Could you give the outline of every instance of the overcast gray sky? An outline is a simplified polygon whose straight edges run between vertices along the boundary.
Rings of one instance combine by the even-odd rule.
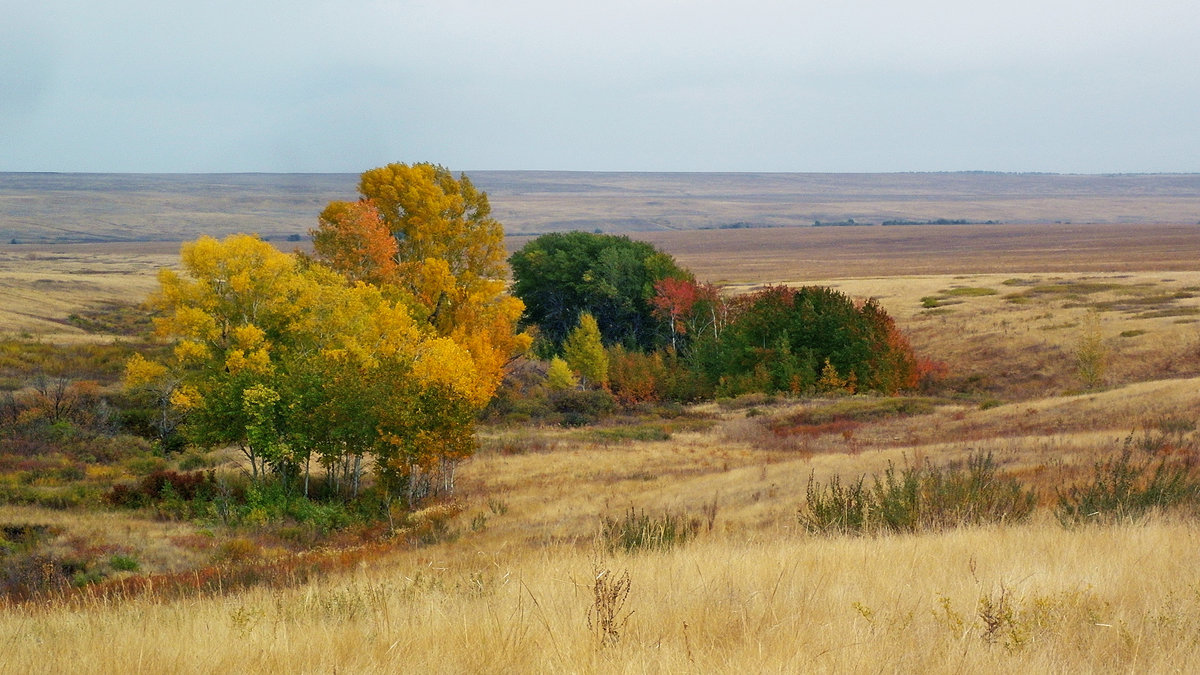
[[[1200,172],[1200,4],[1195,0],[898,0],[843,1],[519,0],[412,2],[400,0],[113,0],[0,0],[0,171],[227,172],[356,172],[392,161],[435,161],[456,170],[515,169],[683,171],[909,171]]]

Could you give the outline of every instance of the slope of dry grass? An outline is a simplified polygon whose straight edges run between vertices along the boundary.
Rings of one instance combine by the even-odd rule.
[[[1195,635],[1200,626],[1200,591],[1193,572],[1199,563],[1195,524],[1156,520],[1146,523],[1068,531],[1048,522],[1017,528],[984,528],[916,536],[822,539],[780,533],[754,538],[708,537],[681,549],[658,553],[604,556],[583,546],[513,547],[488,543],[439,547],[388,557],[347,576],[291,590],[253,590],[225,597],[161,603],[146,599],[63,608],[0,611],[0,668],[8,672],[57,672],[68,663],[73,672],[459,672],[846,672],[890,670],[930,672],[1079,671],[1162,672],[1188,668],[1200,655]],[[598,574],[617,578],[628,573],[629,595],[613,608],[618,621],[607,644],[587,624]]]
[[[90,333],[67,320],[70,316],[113,305],[138,305],[157,287],[156,269],[176,265],[178,258],[178,245],[172,245],[169,251],[138,251],[136,246],[127,245],[121,249],[90,247],[47,248],[11,247],[0,251],[0,334],[58,342],[72,342],[90,340],[112,340],[113,335]]]

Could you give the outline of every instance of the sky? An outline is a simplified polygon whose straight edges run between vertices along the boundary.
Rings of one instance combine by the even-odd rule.
[[[390,162],[432,161],[456,170],[896,172],[969,170],[1080,173],[1200,172],[1200,4],[1193,0],[724,0],[512,0],[197,0],[189,3],[166,0],[0,0],[0,171],[125,172],[358,172]]]

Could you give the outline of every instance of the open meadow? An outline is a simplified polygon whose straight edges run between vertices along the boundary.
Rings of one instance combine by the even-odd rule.
[[[704,278],[740,292],[765,283],[820,284],[881,302],[920,354],[944,364],[939,382],[906,397],[787,398],[752,395],[686,407],[647,406],[578,429],[506,421],[479,427],[479,452],[459,467],[455,498],[412,515],[394,540],[333,541],[327,549],[294,553],[288,541],[266,540],[165,513],[27,503],[0,506],[9,548],[30,537],[62,552],[105,556],[119,573],[93,594],[64,589],[52,598],[0,605],[0,672],[880,672],[1155,672],[1192,670],[1200,660],[1200,524],[1194,509],[1111,518],[1099,511],[1064,518],[1059,496],[1093,478],[1096,464],[1130,451],[1137,465],[1158,457],[1193,457],[1200,447],[1200,225],[1106,224],[788,228],[640,234]],[[177,262],[175,245],[0,245],[0,330],[14,341],[102,345],[137,338],[136,303],[155,287],[154,269]],[[1026,521],[863,534],[816,532],[802,521],[809,486],[881,475],[890,467],[959,466],[988,453],[1000,471],[1034,492],[1034,510]],[[54,488],[57,473],[31,477],[5,464],[0,480],[11,495],[28,486]],[[641,548],[613,533],[638,525],[681,530]],[[219,472],[238,473],[240,456],[217,450],[193,461]],[[140,467],[86,468],[86,482],[136,476]]]

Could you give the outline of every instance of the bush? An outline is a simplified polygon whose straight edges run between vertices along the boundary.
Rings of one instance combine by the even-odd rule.
[[[112,506],[139,507],[161,502],[176,501],[190,502],[200,500],[211,500],[218,493],[217,480],[214,471],[182,472],[167,470],[155,470],[135,485],[119,484],[114,485],[105,498]]]
[[[661,396],[665,370],[664,362],[660,353],[645,354],[635,351],[629,351],[619,346],[608,349],[609,367],[608,373],[610,389],[617,401],[626,408],[635,406],[640,403],[658,400]]]
[[[609,552],[620,550],[630,553],[651,550],[665,550],[688,541],[698,533],[701,523],[699,519],[683,514],[674,514],[667,512],[656,518],[647,515],[644,511],[638,512],[631,507],[621,520],[604,515],[601,519],[600,540]]]
[[[55,557],[39,553],[7,557],[0,567],[0,597],[15,600],[27,600],[63,591],[70,584],[70,579],[78,570]]]
[[[754,391],[804,393],[835,385],[848,391],[874,391],[890,394],[917,387],[919,374],[912,348],[884,310],[873,299],[858,303],[839,291],[824,287],[793,288],[773,286],[738,301],[732,320],[717,337],[706,334],[696,340],[689,357],[696,370],[705,376],[718,395],[733,396]]]
[[[824,486],[809,477],[806,505],[799,512],[800,523],[811,532],[831,533],[902,532],[943,529],[976,524],[1025,520],[1032,512],[1036,501],[1035,492],[1025,489],[1014,477],[999,475],[991,453],[975,453],[969,457],[965,466],[952,466],[941,470],[928,463],[918,466],[906,466],[898,472],[890,463],[882,477],[876,476],[869,488],[864,475],[854,483],[844,486],[836,475]]]
[[[604,390],[570,390],[554,392],[549,397],[552,408],[562,416],[562,423],[567,426],[581,426],[594,423],[602,417],[612,414],[615,409],[615,401],[612,395]]]
[[[1168,457],[1150,458],[1140,462],[1133,459],[1133,447],[1127,442],[1121,453],[1117,456],[1096,464],[1089,482],[1059,491],[1056,515],[1064,525],[1075,525],[1087,522],[1107,522],[1138,517],[1149,511],[1179,508],[1194,508],[1200,504],[1200,477],[1193,455],[1188,455],[1183,459],[1172,459]]]
[[[129,556],[118,554],[112,556],[109,561],[109,566],[115,571],[122,571],[135,572],[140,570],[140,565],[137,560]]]

